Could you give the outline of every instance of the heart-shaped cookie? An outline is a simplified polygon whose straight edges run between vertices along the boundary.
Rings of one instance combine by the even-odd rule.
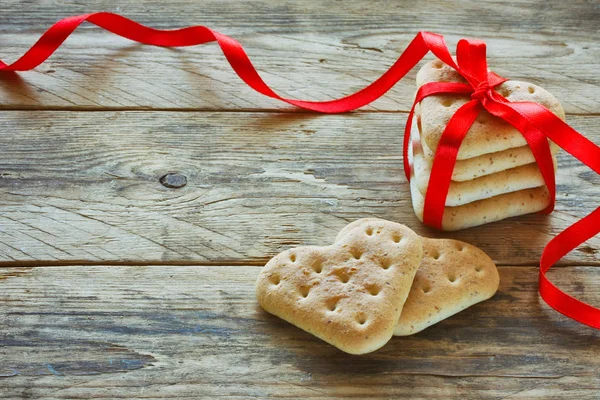
[[[475,304],[488,299],[494,295],[499,285],[499,275],[493,260],[484,252],[480,249],[467,243],[450,239],[431,239],[421,237],[424,252],[422,260],[413,282],[409,295],[403,307],[394,335],[404,336],[416,333]],[[384,220],[373,218],[364,218],[347,225],[338,235],[338,239],[344,236],[349,231],[355,229],[368,229]]]
[[[401,336],[414,334],[475,304],[488,299],[494,295],[499,285],[499,274],[493,261],[486,253],[474,246],[460,241],[449,239],[436,239],[422,238],[424,255],[395,330],[394,335]]]
[[[454,231],[493,222],[512,217],[540,211],[547,207],[551,200],[547,186],[541,186],[497,195],[468,203],[460,206],[445,206],[442,222],[442,230],[449,231]],[[414,212],[419,220],[423,221],[425,198],[418,186],[417,180],[414,169],[411,173],[410,190]],[[413,154],[414,148],[412,144],[407,151],[410,164],[415,165]],[[416,143],[411,135],[411,144]]]
[[[450,181],[446,202],[446,206],[455,207],[507,193],[544,186],[545,182],[536,163],[528,164],[508,169],[474,179],[460,182]],[[431,174],[431,166],[426,160],[423,154],[422,143],[415,125],[411,133],[413,170],[417,186],[423,197],[427,191]],[[556,172],[557,164],[556,157],[552,156],[554,167]]]
[[[525,146],[515,147],[492,153],[483,154],[472,158],[461,160],[457,160],[452,175],[451,180],[455,182],[460,182],[467,181],[510,169],[533,163],[535,162],[535,158],[529,146]],[[418,127],[420,119],[420,115],[415,115],[413,133],[413,138],[418,139],[420,142],[424,158],[429,170],[432,168],[435,154],[427,145],[426,142],[420,139],[422,129]],[[560,148],[553,142],[549,140],[550,150],[552,155],[556,155]]]
[[[378,220],[368,226],[357,225],[338,236],[334,244],[326,247],[309,246],[296,248],[282,252],[269,261],[258,277],[256,288],[257,299],[264,310],[291,323],[348,353],[361,354],[373,351],[383,346],[391,338],[423,255],[421,238],[404,225],[382,220]]]
[[[464,138],[458,153],[457,160],[468,159],[490,153],[498,152],[527,145],[526,140],[520,132],[507,122],[490,114],[486,110],[482,110]],[[461,106],[470,101],[470,97],[466,95],[456,95],[445,94],[428,96],[420,102],[420,115],[421,137],[428,148],[435,152],[441,136],[449,120]],[[495,87],[494,90],[509,100],[515,102],[535,102],[543,105],[560,118],[564,120],[565,114],[560,102],[549,92],[538,86],[530,83],[510,80]],[[417,88],[428,82],[454,82],[467,83],[454,69],[438,60],[424,64],[417,74]]]

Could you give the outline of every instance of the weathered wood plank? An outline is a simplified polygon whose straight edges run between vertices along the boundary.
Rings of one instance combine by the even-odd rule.
[[[279,92],[290,97],[322,100],[337,97],[357,90],[378,77],[395,59],[420,29],[444,33],[452,47],[460,37],[477,37],[488,42],[490,66],[500,74],[514,79],[531,81],[548,89],[562,101],[567,112],[581,114],[600,113],[599,78],[597,72],[600,68],[600,33],[596,25],[600,17],[600,7],[588,1],[549,3],[544,1],[484,2],[475,0],[456,2],[371,1],[368,6],[354,2],[320,1],[285,2],[257,1],[207,1],[191,8],[189,1],[113,1],[101,0],[57,5],[51,1],[29,3],[25,6],[19,0],[6,0],[0,18],[0,59],[14,61],[55,21],[67,15],[100,10],[116,11],[157,28],[171,28],[195,24],[204,24],[239,39],[267,81]],[[234,75],[217,46],[172,50],[136,45],[103,32],[88,25],[77,32],[56,55],[34,72],[0,78],[0,108],[151,108],[257,110],[290,109],[283,104],[267,99],[248,88]],[[367,110],[408,110],[414,91],[414,70],[407,79]]]
[[[0,261],[55,261],[210,262],[261,263],[291,245],[327,244],[343,226],[355,219],[373,216],[404,222],[423,235],[458,238],[482,247],[501,265],[537,264],[542,248],[550,238],[598,205],[599,178],[590,170],[562,153],[559,163],[557,210],[551,216],[533,215],[454,233],[439,233],[425,227],[415,218],[402,169],[400,132],[405,117],[393,114],[362,114],[317,116],[308,114],[115,112],[35,112],[0,112],[2,158],[0,164]],[[600,238],[596,238],[566,259],[567,263],[599,264]],[[600,117],[573,117],[570,122],[599,143]],[[158,180],[171,171],[187,177],[187,185],[178,189],[166,188]]]
[[[501,285],[496,296],[413,337],[395,338],[379,351],[365,356],[349,356],[259,309],[254,297],[254,283],[259,267],[95,267],[41,267],[29,269],[0,269],[0,326],[9,327],[0,334],[0,398],[23,398],[43,396],[47,398],[121,398],[140,397],[173,398],[214,398],[218,396],[237,398],[349,398],[467,398],[471,399],[528,398],[594,399],[600,389],[600,332],[582,326],[554,312],[537,298],[537,267],[500,267]],[[600,304],[600,278],[595,267],[564,267],[552,274],[552,279],[565,290],[593,304]]]

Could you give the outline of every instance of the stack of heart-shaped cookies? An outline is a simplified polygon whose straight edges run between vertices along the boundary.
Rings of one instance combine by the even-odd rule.
[[[393,335],[403,336],[416,333],[468,307],[491,297],[498,289],[499,277],[495,264],[484,252],[474,246],[455,240],[422,238],[402,224],[374,218],[366,218],[351,223],[340,232],[332,245],[323,247],[312,246],[300,247],[282,252],[269,261],[259,274],[256,287],[257,298],[263,309],[287,321],[348,353],[361,354],[376,350],[388,342]]]
[[[530,148],[522,134],[509,123],[482,110],[466,135],[459,150],[448,193],[442,224],[443,230],[457,230],[520,215],[541,211],[550,204],[550,196]],[[435,153],[442,134],[450,119],[460,107],[470,100],[469,95],[454,95],[444,94],[430,96],[423,99],[416,109],[416,115],[411,131],[410,161],[412,165],[411,174],[411,192],[414,210],[419,219],[423,220],[424,199],[428,186]],[[533,84],[511,80],[497,86],[494,90],[512,102],[535,102],[541,104],[563,120],[566,114],[558,100],[544,89]],[[440,61],[436,60],[425,64],[417,74],[417,88],[429,82],[466,82],[455,70]],[[557,145],[550,141],[550,147],[556,170]]]

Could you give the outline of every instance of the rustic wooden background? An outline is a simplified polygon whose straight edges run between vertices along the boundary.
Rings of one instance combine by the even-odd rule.
[[[600,178],[563,152],[559,156],[557,209],[551,216],[532,215],[450,234],[428,230],[414,217],[401,167],[401,132],[414,90],[414,71],[381,100],[353,114],[327,116],[303,113],[256,94],[236,78],[215,44],[176,50],[134,44],[84,24],[50,60],[32,72],[0,75],[0,398],[329,398],[600,399],[600,334],[552,311],[536,295],[537,266],[541,250],[551,237],[599,205]],[[240,40],[266,80],[281,94],[304,99],[328,99],[352,92],[381,75],[420,29],[444,33],[452,47],[463,35],[487,41],[490,66],[499,74],[539,84],[554,93],[563,103],[569,123],[600,145],[600,4],[592,1],[300,1],[94,1],[79,2],[3,0],[0,16],[0,59],[14,61],[55,21],[67,15],[103,10],[117,12],[154,27],[172,28],[201,23]],[[273,255],[293,245],[327,244],[346,223],[366,215],[401,221],[423,235],[459,238],[485,249],[499,265],[502,283],[496,297],[414,336],[394,339],[377,353],[359,357],[347,355],[258,309],[252,287],[260,267]],[[597,236],[563,259],[550,276],[560,287],[584,300],[600,306],[600,240]]]

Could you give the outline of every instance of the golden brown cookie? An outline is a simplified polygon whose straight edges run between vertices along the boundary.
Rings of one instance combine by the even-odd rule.
[[[499,274],[493,261],[486,253],[474,246],[460,241],[448,239],[434,239],[422,238],[424,251],[424,255],[395,330],[394,335],[401,336],[414,334],[475,304],[488,299],[494,295],[498,288],[499,282]]]
[[[311,246],[296,248],[282,252],[269,261],[259,275],[256,286],[257,298],[263,309],[291,323],[348,353],[361,354],[373,351],[384,345],[392,336],[423,253],[420,237],[404,225],[379,219],[372,224],[358,225],[344,232],[333,245],[322,247]]]
[[[479,156],[463,160],[457,160],[451,179],[457,182],[467,181],[489,175],[509,169],[518,167],[536,162],[532,152],[529,146],[522,146],[497,152],[484,154]],[[433,151],[427,147],[426,142],[420,141],[424,154],[424,158],[431,170],[433,162],[434,156]],[[550,149],[552,155],[556,155],[560,148],[553,142],[549,140]]]
[[[472,202],[489,198],[507,193],[544,186],[545,182],[536,162],[494,173],[470,180],[459,182],[451,181],[446,200],[446,206],[453,207],[464,205]],[[422,143],[419,139],[418,133],[413,130],[411,134],[414,174],[417,186],[422,196],[426,195],[431,173],[431,165],[424,159]],[[552,156],[555,172],[557,164],[555,156]]]
[[[499,275],[493,260],[484,252],[478,248],[465,242],[449,239],[431,239],[422,237],[424,254],[399,320],[394,335],[402,336],[416,333],[477,303],[490,298],[497,291],[499,283]],[[374,226],[382,219],[375,218],[363,218],[348,225],[339,233],[338,238],[342,237],[349,231],[357,227]]]
[[[549,192],[546,186],[541,186],[502,194],[457,206],[445,206],[441,229],[447,231],[453,231],[481,225],[516,216],[542,211],[549,205],[551,200]],[[413,208],[418,220],[423,221],[425,197],[419,189],[414,170],[413,146],[409,146],[408,153],[409,163],[412,165],[410,187]]]
[[[525,146],[527,142],[519,131],[505,121],[490,114],[483,109],[469,130],[462,143],[457,158],[461,160],[467,159],[512,148]],[[430,150],[435,151],[441,136],[449,120],[461,106],[470,101],[470,97],[463,95],[431,95],[420,102],[421,128],[422,139]],[[540,103],[564,121],[565,115],[564,110],[559,102],[552,94],[540,87],[531,83],[515,81],[508,81],[493,89],[509,100],[520,102],[526,101]],[[417,74],[417,88],[428,82],[460,82],[465,83],[464,79],[450,67],[438,60],[425,64]]]

